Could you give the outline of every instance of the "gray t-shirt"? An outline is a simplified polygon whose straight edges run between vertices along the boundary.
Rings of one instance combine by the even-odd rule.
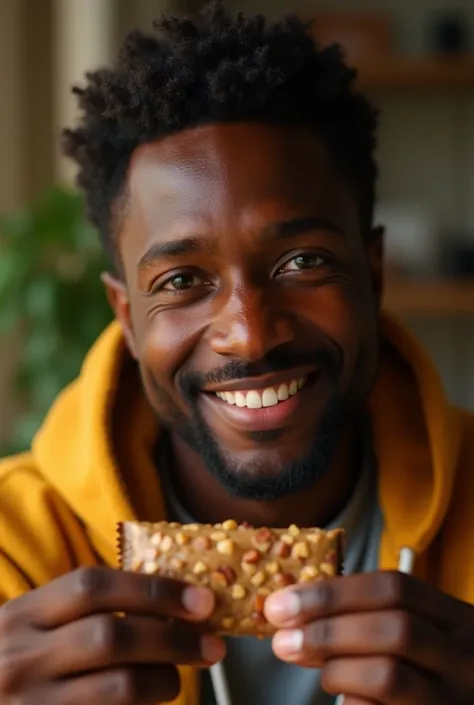
[[[277,660],[271,649],[271,639],[261,640],[252,637],[226,638],[227,655],[223,664],[233,705],[334,705],[336,699],[322,691],[320,683],[320,671],[316,669],[305,669]],[[354,493],[346,508],[327,528],[345,528],[347,539],[344,573],[348,574],[371,571],[377,569],[380,538],[383,526],[383,519],[378,504],[374,463],[369,443],[364,454],[362,472]],[[168,478],[163,477],[169,518],[182,523],[195,523],[194,519],[180,503]],[[202,675],[202,693],[200,705],[215,705],[215,698],[209,675],[205,670]]]

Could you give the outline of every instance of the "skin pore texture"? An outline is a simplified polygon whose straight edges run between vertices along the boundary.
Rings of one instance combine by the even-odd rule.
[[[324,524],[340,511],[352,491],[359,470],[354,428],[376,378],[378,359],[378,317],[381,282],[381,233],[361,233],[357,192],[313,129],[245,122],[197,127],[141,146],[134,151],[128,171],[126,201],[116,238],[124,279],[104,277],[110,301],[123,328],[130,352],[137,360],[145,392],[160,421],[169,433],[172,480],[182,502],[198,520],[216,522],[230,516],[256,524],[285,525],[297,518],[301,525]]]

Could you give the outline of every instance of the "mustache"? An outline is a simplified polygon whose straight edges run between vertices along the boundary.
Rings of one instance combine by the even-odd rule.
[[[342,353],[338,350],[318,349],[311,352],[289,354],[288,352],[273,351],[258,362],[247,362],[237,359],[231,360],[220,366],[203,373],[192,371],[187,371],[182,374],[178,384],[184,397],[195,397],[204,386],[211,384],[220,384],[277,372],[282,372],[300,367],[316,366],[324,373],[335,386],[342,370]]]

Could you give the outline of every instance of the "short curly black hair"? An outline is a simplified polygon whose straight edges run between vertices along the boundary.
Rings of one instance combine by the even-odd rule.
[[[242,14],[229,15],[220,2],[215,2],[196,19],[163,17],[154,24],[155,34],[133,31],[126,38],[115,67],[87,74],[87,86],[73,89],[78,98],[81,115],[77,128],[63,131],[63,151],[79,165],[77,181],[85,195],[89,218],[98,229],[105,249],[114,261],[116,253],[113,232],[120,198],[125,192],[126,176],[131,156],[136,147],[165,135],[207,123],[253,121],[315,127],[356,188],[360,211],[362,233],[370,232],[372,226],[377,170],[375,155],[378,114],[366,98],[355,90],[356,72],[346,65],[340,47],[320,48],[310,35],[307,24],[291,14],[272,24],[262,16],[246,17]]]

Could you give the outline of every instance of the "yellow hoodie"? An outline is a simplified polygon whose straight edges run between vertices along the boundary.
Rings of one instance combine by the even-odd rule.
[[[117,323],[109,327],[86,358],[80,378],[60,395],[33,443],[31,452],[0,462],[0,604],[77,567],[101,562],[116,567],[115,528],[117,521],[137,519],[155,521],[164,517],[164,506],[152,453],[159,434],[156,420],[143,395],[136,369],[127,353]],[[381,368],[378,382],[369,402],[379,479],[380,501],[385,521],[380,552],[380,567],[396,569],[401,548],[408,547],[417,555],[414,572],[443,591],[474,604],[474,417],[447,404],[436,370],[415,341],[392,317],[382,316]],[[177,705],[197,705],[196,677],[190,669],[183,669],[183,687]]]

